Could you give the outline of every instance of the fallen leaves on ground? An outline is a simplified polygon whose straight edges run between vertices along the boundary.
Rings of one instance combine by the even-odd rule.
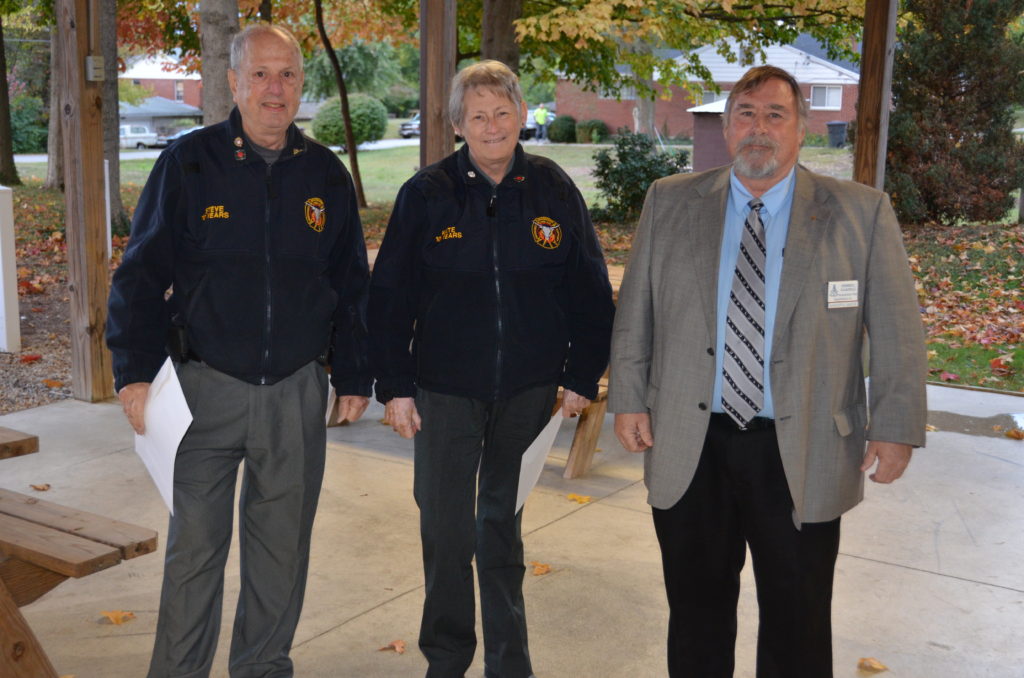
[[[1006,431],[1005,436],[1012,439],[1019,440],[1024,440],[1024,430],[1017,428],[1016,428]]]
[[[19,361],[27,364],[37,362],[43,357],[39,354],[25,354],[19,357]]]
[[[135,615],[132,611],[116,610],[111,611],[100,611],[102,616],[109,620],[109,623],[116,625],[122,625],[128,621],[135,619]]]
[[[567,500],[574,501],[580,504],[586,504],[591,502],[592,498],[591,496],[575,494],[576,493],[571,493],[567,495]]]
[[[888,667],[880,662],[880,661],[872,657],[862,658],[858,661],[857,669],[861,671],[876,673],[887,671]]]
[[[549,564],[541,563],[537,561],[531,561],[530,564],[533,568],[532,572],[533,576],[541,576],[547,574],[551,572],[551,567]]]
[[[378,651],[392,651],[398,654],[404,654],[406,648],[406,644],[404,640],[394,640],[387,645],[378,649]]]
[[[48,491],[52,486],[48,483],[44,483],[40,484],[31,484],[30,487],[34,490],[41,492]]]
[[[939,431],[937,427],[931,424],[927,424],[925,428],[927,432],[934,432]]]
[[[60,388],[64,386],[64,384],[62,381],[50,379],[43,379],[42,382],[45,385],[50,388]]]

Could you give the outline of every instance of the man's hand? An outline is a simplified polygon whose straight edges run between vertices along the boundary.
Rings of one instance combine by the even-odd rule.
[[[615,415],[614,424],[614,430],[620,442],[627,451],[634,452],[641,452],[652,447],[654,443],[649,413],[624,413]]]
[[[340,420],[346,420],[351,423],[358,420],[363,414],[368,406],[369,400],[366,396],[350,395],[343,395],[338,398],[339,405],[338,407]]]
[[[570,417],[578,415],[592,402],[590,400],[568,389],[564,389],[561,412],[564,417]]]
[[[128,420],[135,432],[141,435],[145,433],[144,410],[150,386],[150,382],[136,382],[125,385],[118,393],[118,397]]]
[[[902,476],[910,461],[913,449],[911,445],[879,441],[869,441],[860,471],[867,472],[877,460],[878,463],[874,473],[869,476],[873,482],[885,484],[891,483]]]
[[[387,402],[385,406],[385,416],[395,432],[405,438],[410,439],[420,430],[422,422],[415,405],[415,400],[411,397],[397,397]]]

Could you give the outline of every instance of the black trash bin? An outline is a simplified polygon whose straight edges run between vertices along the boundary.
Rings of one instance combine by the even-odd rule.
[[[832,121],[827,123],[829,142],[829,146],[833,148],[840,148],[844,146],[846,142],[847,130],[847,122],[843,121]]]

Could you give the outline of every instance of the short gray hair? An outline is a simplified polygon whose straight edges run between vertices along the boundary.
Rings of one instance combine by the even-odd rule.
[[[758,88],[769,80],[776,79],[783,81],[790,89],[794,97],[798,116],[803,129],[807,129],[808,106],[799,85],[794,76],[784,69],[769,65],[765,65],[752,68],[746,72],[734,86],[727,99],[723,119],[723,125],[728,126],[735,100],[738,95],[748,93]]]
[[[250,42],[258,36],[271,35],[281,38],[290,43],[296,53],[300,71],[303,69],[303,59],[300,45],[291,32],[282,27],[265,23],[251,24],[233,37],[230,48],[230,69],[237,71],[246,57]]]
[[[515,73],[504,64],[495,60],[485,60],[465,67],[453,77],[449,99],[448,112],[451,123],[457,127],[462,127],[464,112],[464,99],[467,92],[479,88],[485,88],[499,96],[506,96],[513,104],[518,114],[524,100],[518,78]]]

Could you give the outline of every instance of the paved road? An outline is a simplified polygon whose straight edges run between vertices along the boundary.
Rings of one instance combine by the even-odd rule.
[[[419,138],[412,139],[385,139],[374,142],[368,142],[358,146],[359,151],[368,151],[407,146],[419,146]],[[163,149],[135,150],[126,149],[121,151],[120,160],[144,159],[157,158]],[[14,156],[15,164],[41,163],[45,164],[48,160],[46,154],[18,154]],[[337,151],[340,147],[334,145],[333,149]]]

